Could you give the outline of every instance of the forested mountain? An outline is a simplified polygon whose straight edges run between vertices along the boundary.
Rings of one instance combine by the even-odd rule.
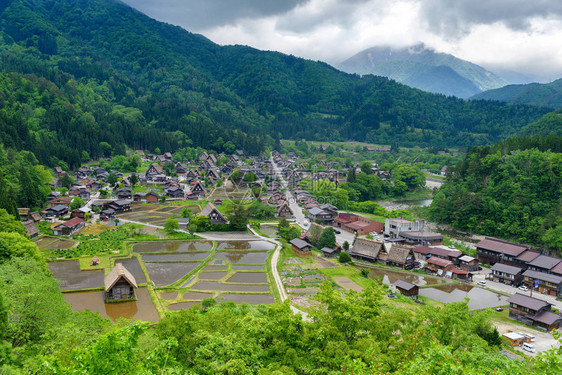
[[[379,47],[370,48],[360,52],[340,64],[341,69],[350,73],[378,75],[388,77],[402,83],[425,91],[466,98],[483,91],[508,85],[504,79],[489,71],[477,65],[449,54],[439,53],[421,44],[405,48]]]
[[[559,111],[552,112],[545,115],[539,119],[525,126],[520,130],[519,134],[525,136],[538,135],[542,135],[546,136],[551,135],[555,135],[562,136],[562,110],[557,110]]]
[[[492,146],[482,146],[473,148],[462,162],[458,163],[445,183],[436,194],[430,208],[432,219],[478,233],[506,238],[511,238],[534,246],[548,248],[562,252],[562,137],[554,135],[512,138]]]
[[[99,157],[105,154],[123,154],[126,145],[132,148],[174,150],[191,144],[220,151],[226,139],[253,155],[277,144],[279,138],[330,140],[357,139],[386,144],[437,146],[467,146],[493,142],[515,133],[523,126],[545,114],[547,110],[528,106],[463,100],[425,93],[381,77],[349,75],[324,64],[273,52],[266,52],[242,46],[219,46],[200,35],[196,35],[174,26],[158,22],[119,2],[111,0],[10,0],[0,2],[0,136],[6,148],[32,151],[41,163],[53,166],[64,160],[72,169],[88,157]]]
[[[471,99],[476,100],[495,100],[503,102],[532,105],[537,106],[548,107],[554,109],[562,109],[562,78],[549,83],[545,84],[538,83],[534,83],[515,85],[510,85],[497,89],[486,91],[482,93],[474,95]]]

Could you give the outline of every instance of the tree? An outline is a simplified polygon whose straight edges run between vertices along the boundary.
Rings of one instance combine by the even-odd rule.
[[[67,189],[69,189],[72,185],[74,182],[74,180],[69,174],[65,173],[61,178],[61,186]]]
[[[183,207],[185,208],[182,208],[181,215],[182,218],[191,218],[192,214],[192,212],[191,208],[187,207]]]
[[[344,242],[342,246],[345,251],[349,250],[350,246],[349,242],[347,240],[345,241]]]
[[[333,248],[334,247],[336,242],[336,238],[334,230],[332,227],[328,227],[323,230],[323,231],[319,239],[317,247],[321,249],[325,247],[329,248]]]
[[[373,169],[372,171],[373,166],[371,162],[367,161],[364,161],[360,163],[360,166],[362,173],[369,174],[373,174]]]
[[[351,167],[348,172],[347,178],[347,182],[351,182],[351,183],[356,181],[356,172],[354,167]]]
[[[338,257],[338,261],[341,263],[347,263],[351,261],[351,259],[350,255],[346,252],[341,252]]]
[[[13,232],[18,233],[23,236],[27,236],[27,231],[24,225],[12,215],[8,213],[5,209],[0,209],[0,232]]]
[[[164,230],[168,233],[171,234],[175,232],[175,231],[179,229],[179,223],[177,219],[172,218],[168,218],[165,222],[164,226]]]
[[[113,186],[117,183],[118,179],[115,173],[109,173],[108,177],[107,178],[107,183],[112,186]]]
[[[74,210],[84,206],[85,202],[78,196],[75,196],[70,205],[70,210]]]
[[[109,143],[105,142],[100,142],[100,144],[99,145],[102,151],[103,156],[107,158],[111,156],[113,151],[113,148]]]
[[[155,155],[160,155],[161,153],[161,149],[158,147],[157,146],[154,150]]]
[[[166,161],[163,166],[163,169],[166,175],[171,176],[175,176],[176,174],[176,169],[174,163],[170,162],[171,161]]]
[[[130,175],[129,180],[132,186],[134,187],[139,181],[139,180],[136,174],[134,173]]]

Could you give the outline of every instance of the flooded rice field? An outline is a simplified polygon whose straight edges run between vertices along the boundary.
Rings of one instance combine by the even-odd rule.
[[[227,270],[227,266],[225,265],[208,265],[201,270],[204,271],[225,271]]]
[[[268,257],[268,252],[217,252],[216,259],[229,261],[229,263],[238,264],[248,264],[252,265],[257,264],[265,264]]]
[[[237,303],[237,304],[246,303],[255,305],[260,304],[273,304],[274,300],[273,296],[269,295],[254,295],[232,294],[222,294],[216,299],[220,302],[227,302],[231,301]]]
[[[231,266],[232,270],[236,271],[240,270],[247,271],[264,271],[265,267],[266,266],[260,265],[235,265],[237,264]]]
[[[193,290],[214,291],[227,291],[250,292],[269,292],[269,287],[266,285],[256,285],[234,284],[224,284],[214,281],[199,281],[194,285],[192,287]]]
[[[198,278],[204,280],[218,280],[224,277],[229,273],[226,272],[201,272],[200,274],[199,272]]]
[[[163,254],[143,254],[141,259],[145,262],[158,262],[191,261],[201,261],[205,259],[209,256],[209,253],[165,253],[167,254],[161,253]]]
[[[267,279],[265,273],[255,272],[238,272],[229,278],[226,282],[233,283],[267,283]]]
[[[192,292],[188,292],[190,291],[183,293],[183,299],[188,300],[204,300],[202,299],[213,297],[213,295],[212,293]]]
[[[273,238],[277,237],[277,231],[278,227],[277,226],[265,225],[261,225],[259,229],[261,232],[270,237]]]
[[[103,291],[93,291],[70,293],[65,293],[64,297],[67,303],[69,303],[74,311],[83,311],[88,310],[99,313],[102,317],[110,318],[114,321],[122,317],[130,319],[150,321],[155,322],[159,320],[159,315],[151,300],[150,296],[146,288],[140,288],[136,290],[137,301],[114,303],[105,303],[103,299]]]
[[[175,252],[198,251],[210,251],[213,245],[211,241],[169,241],[165,242],[154,242],[138,243],[133,246],[133,252],[143,253],[158,252]]]
[[[150,278],[156,286],[167,286],[172,284],[179,280],[187,274],[195,269],[200,263],[144,263],[149,274]]]
[[[54,278],[60,281],[59,286],[62,290],[85,289],[103,287],[104,285],[104,271],[102,270],[81,271],[79,267],[78,261],[61,261],[57,262],[51,262],[48,266],[52,273]]]
[[[122,263],[125,268],[134,276],[137,283],[138,284],[146,283],[146,278],[141,268],[138,260],[135,256],[131,258],[127,259],[121,259],[115,260],[115,263]]]
[[[401,279],[419,286],[438,284],[445,283],[451,280],[414,273],[400,272],[379,268],[373,268],[375,269],[367,268],[370,272],[368,277],[372,278],[375,276],[382,278],[382,282],[387,285],[391,285],[398,280]]]
[[[459,284],[442,285],[434,287],[422,288],[419,289],[419,295],[421,296],[430,298],[444,303],[457,302],[462,302],[465,298],[469,298],[468,306],[470,310],[496,307],[498,306],[507,305],[507,297],[488,290],[473,286],[459,283]]]
[[[189,302],[184,302],[171,304],[167,306],[168,309],[172,311],[178,311],[184,309],[188,309],[194,305],[196,305],[200,303],[201,302],[196,302],[193,301]]]
[[[235,241],[219,241],[217,244],[217,249],[224,250],[222,249],[243,250],[272,250],[275,248],[275,244],[271,243],[267,241],[243,241],[237,240]]]
[[[178,292],[162,292],[161,291],[160,296],[163,300],[173,300],[177,298],[178,296]]]

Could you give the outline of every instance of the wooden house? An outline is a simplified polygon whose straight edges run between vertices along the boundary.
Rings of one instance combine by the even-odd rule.
[[[192,195],[198,196],[205,195],[206,191],[206,190],[204,186],[200,181],[197,181],[192,183],[191,189],[190,191]]]
[[[522,268],[508,265],[501,263],[496,263],[491,267],[492,275],[491,277],[493,281],[500,282],[508,285],[519,286],[522,281],[523,277],[522,275],[524,270]]]
[[[411,248],[396,245],[392,245],[388,252],[388,258],[387,256],[386,264],[398,267],[404,268],[408,264],[414,262],[414,256],[413,252]]]
[[[25,227],[28,235],[31,239],[36,238],[39,234],[39,230],[33,220],[27,220],[22,223]]]
[[[330,258],[336,257],[341,252],[341,248],[339,247],[335,248],[337,249],[325,247],[321,249],[321,251],[325,257]]]
[[[69,212],[68,206],[62,205],[56,205],[49,208],[44,211],[46,215],[47,216],[60,217],[65,215]]]
[[[413,284],[401,279],[400,279],[393,283],[393,284],[401,294],[408,296],[417,296],[419,292],[419,288],[417,285]]]
[[[152,179],[157,175],[163,175],[163,173],[164,173],[162,168],[159,164],[155,163],[153,163],[148,169],[145,174],[148,179]]]
[[[354,245],[350,250],[350,256],[356,259],[363,260],[371,262],[376,262],[378,257],[379,253],[383,247],[383,242],[371,240],[363,238],[357,238]]]
[[[229,223],[227,219],[213,204],[209,202],[201,212],[200,215],[209,217],[210,220],[213,225],[220,224],[227,224]]]
[[[482,263],[488,264],[503,263],[514,266],[518,266],[519,262],[515,259],[529,249],[526,246],[512,243],[488,237],[484,237],[486,238],[476,244],[478,260]]]
[[[68,236],[73,234],[81,229],[85,226],[85,220],[76,217],[61,224],[60,224],[53,228],[54,235],[66,235]]]
[[[174,198],[184,198],[185,193],[184,192],[180,187],[176,186],[172,186],[166,190],[166,193],[169,197]]]
[[[535,270],[527,269],[523,274],[523,281],[525,285],[529,288],[533,288],[537,282],[538,284],[538,288],[535,288],[541,293],[553,296],[557,296],[562,295],[562,276],[540,272]]]
[[[543,300],[537,298],[524,295],[520,293],[517,293],[508,299],[509,307],[509,317],[515,319],[524,323],[529,324],[546,331],[550,331],[559,328],[562,321],[562,316],[551,311],[551,304]]]
[[[72,201],[72,199],[68,197],[58,197],[50,201],[50,203],[51,207],[59,205],[63,205],[64,206],[69,207]]]
[[[148,192],[147,194],[146,192],[145,198],[147,203],[158,203],[160,197],[159,196],[156,192]]]
[[[123,212],[127,212],[131,210],[131,201],[129,200],[117,200],[111,202],[106,205],[106,208],[110,208],[114,210],[116,214],[117,213]]]
[[[282,203],[278,208],[277,213],[277,217],[292,218],[293,218],[293,212],[287,203]]]
[[[296,238],[290,241],[290,242],[292,246],[292,251],[299,256],[311,256],[312,252],[311,253],[312,245],[302,239]]]
[[[135,299],[135,289],[138,288],[135,278],[121,263],[116,263],[115,266],[109,274],[104,278],[105,294],[105,298],[106,302],[120,300]]]

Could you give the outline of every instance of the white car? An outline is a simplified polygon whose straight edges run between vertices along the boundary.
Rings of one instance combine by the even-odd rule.
[[[534,345],[527,343],[523,343],[522,348],[527,351],[530,352],[534,353],[536,350],[534,346]]]
[[[527,291],[529,290],[528,287],[527,287],[523,285],[518,288],[518,289],[523,291]]]
[[[485,288],[486,284],[486,281],[481,280],[477,282],[478,287],[479,286],[484,286]]]

